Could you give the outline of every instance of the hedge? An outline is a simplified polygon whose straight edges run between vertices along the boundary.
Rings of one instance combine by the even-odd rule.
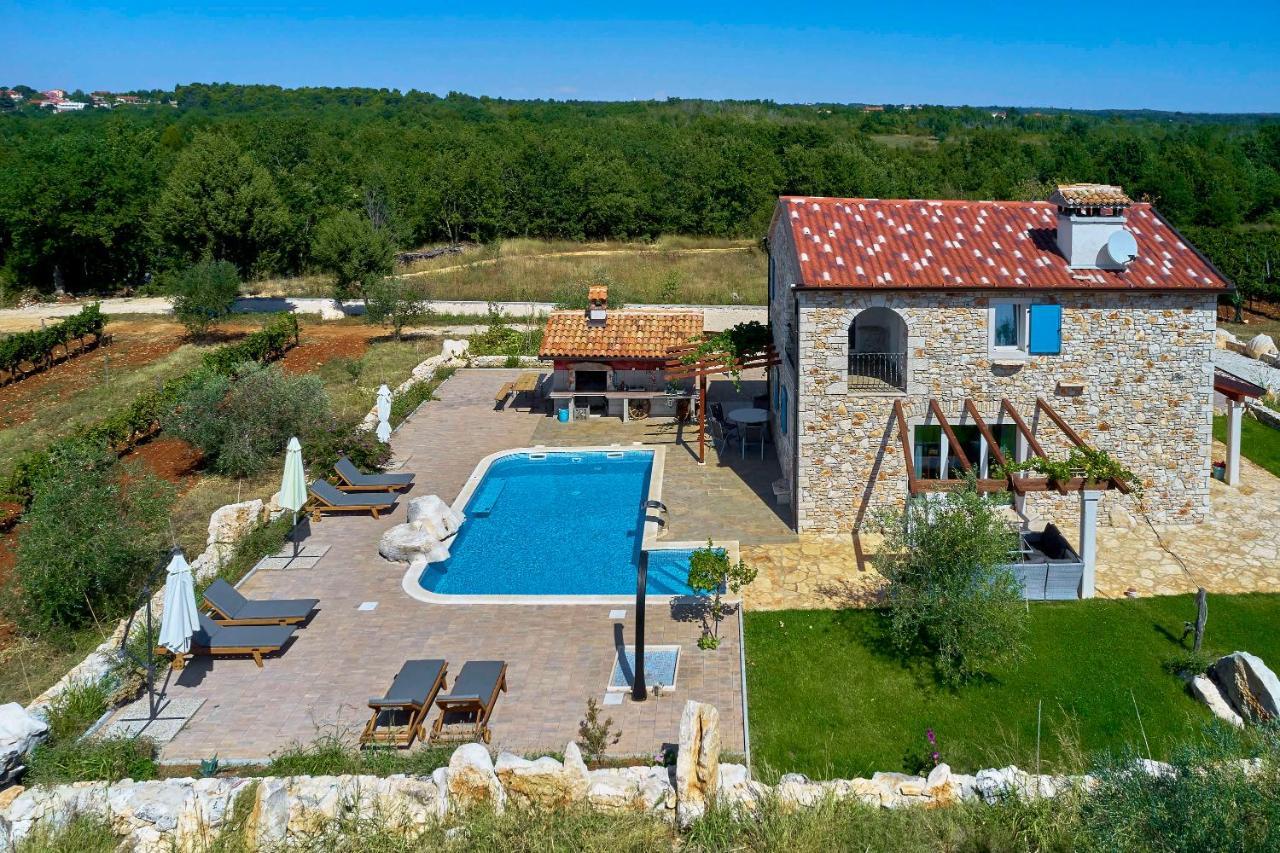
[[[69,436],[56,440],[50,447],[27,452],[18,459],[2,491],[28,504],[34,475],[48,464],[49,451],[61,443],[86,442],[122,453],[158,432],[160,417],[173,407],[205,370],[229,374],[235,366],[247,361],[270,362],[278,359],[299,341],[297,318],[291,314],[281,314],[242,340],[219,348],[205,355],[200,367],[167,381],[158,390],[142,393],[126,408],[110,416],[79,428]]]
[[[70,342],[92,334],[100,338],[106,321],[98,303],[82,307],[80,312],[58,323],[30,331],[12,334],[0,339],[0,369],[8,372],[11,377],[17,373],[24,362],[35,366],[48,366],[57,346],[66,347]]]

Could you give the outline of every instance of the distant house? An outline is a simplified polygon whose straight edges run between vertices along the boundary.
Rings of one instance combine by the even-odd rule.
[[[65,99],[67,94],[65,90],[57,89],[53,89],[42,92],[45,100],[50,101],[59,101]]]
[[[885,107],[881,105],[865,105],[861,108],[863,112],[883,112],[885,109]]]
[[[1149,204],[1132,202],[1118,187],[1064,184],[1045,202],[895,200],[780,197],[769,232],[769,315],[780,364],[772,373],[772,429],[800,532],[834,534],[860,530],[877,510],[944,490],[969,474],[994,490],[1012,489],[1017,510],[1051,515],[1071,505],[1058,488],[1031,490],[1000,476],[999,459],[1013,464],[1041,454],[1064,459],[1076,439],[1110,454],[1139,477],[1149,517],[1165,522],[1198,522],[1208,515],[1215,377],[1212,360],[1217,298],[1231,287],[1224,277]],[[1083,562],[1102,493],[1079,486]],[[1134,508],[1134,498],[1111,492],[1107,507],[1122,514]],[[1092,594],[1092,577],[1086,573],[1081,595]]]
[[[2,89],[0,92],[0,97],[3,97],[13,101],[20,101],[24,100],[23,95],[18,91],[11,89]]]
[[[89,105],[83,102],[67,100],[63,100],[52,103],[55,112],[79,111],[84,109]]]
[[[554,311],[548,318],[538,357],[553,364],[553,374],[548,395],[557,410],[567,410],[569,419],[591,416],[617,416],[625,420],[644,417],[676,417],[688,414],[691,395],[687,387],[668,388],[663,368],[670,348],[688,343],[703,333],[703,314],[697,311],[608,309],[608,287],[597,285],[588,288],[588,308],[584,311]]]

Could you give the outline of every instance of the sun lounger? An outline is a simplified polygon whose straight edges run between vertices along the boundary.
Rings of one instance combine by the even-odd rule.
[[[262,655],[281,651],[293,636],[295,628],[286,626],[220,626],[206,614],[200,614],[200,626],[193,635],[190,648],[193,655],[222,656],[251,655],[259,668],[263,668]]]
[[[468,661],[463,666],[449,694],[437,697],[436,706],[441,712],[434,722],[430,738],[432,743],[446,737],[470,740],[478,737],[488,744],[492,738],[488,724],[500,691],[506,691],[506,661]],[[451,727],[452,731],[446,732],[446,727]]]
[[[383,697],[369,699],[368,704],[372,710],[372,714],[359,739],[360,745],[389,744],[403,748],[409,748],[417,737],[426,738],[425,720],[439,691],[444,688],[447,669],[445,660],[433,659],[429,660],[409,660],[404,663]]]
[[[324,513],[339,512],[370,512],[376,520],[381,512],[392,510],[396,499],[396,495],[349,494],[341,491],[325,480],[317,480],[310,485],[311,500],[308,507],[313,519],[318,522]]]
[[[317,604],[318,599],[274,600],[249,600],[225,580],[216,579],[205,592],[203,598],[213,620],[223,626],[293,625],[305,621]]]
[[[366,474],[362,472],[345,456],[341,456],[335,465],[335,469],[343,483],[340,488],[344,492],[376,491],[389,492],[407,488],[413,485],[414,473],[392,473]]]

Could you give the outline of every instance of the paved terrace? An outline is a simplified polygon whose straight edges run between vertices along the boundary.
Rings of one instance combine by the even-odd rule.
[[[565,425],[523,409],[494,411],[495,389],[520,374],[515,370],[461,370],[439,389],[439,397],[405,422],[392,438],[393,451],[418,480],[394,514],[377,521],[366,516],[330,517],[315,525],[307,546],[330,548],[314,568],[259,571],[241,587],[247,596],[262,598],[319,597],[319,611],[281,656],[268,658],[260,671],[251,660],[198,658],[170,680],[169,696],[205,699],[201,708],[161,755],[168,760],[257,759],[328,733],[354,734],[367,718],[366,698],[381,694],[406,658],[446,658],[454,675],[467,659],[506,659],[509,691],[500,698],[493,719],[494,745],[515,751],[558,750],[575,737],[588,697],[602,698],[619,644],[633,640],[633,607],[622,621],[610,619],[607,606],[439,605],[411,600],[400,587],[406,565],[384,561],[376,551],[382,531],[403,520],[408,498],[434,493],[451,502],[480,459],[493,451],[520,446],[675,441],[675,432],[644,421],[624,426],[612,418]],[[663,697],[604,709],[624,733],[615,753],[650,753],[676,737],[683,701],[693,697],[719,707],[726,750],[744,751],[739,632],[736,618],[725,620],[721,649],[705,653],[696,648],[699,624],[675,619],[665,604],[647,608],[647,642],[682,646],[677,687]],[[784,541],[792,537],[783,518],[773,509],[769,484],[779,475],[769,447],[764,460],[742,460],[734,447],[723,466],[710,449],[706,467],[699,467],[690,453],[673,446],[667,452],[664,494],[672,519],[670,539],[739,538],[749,542]],[[729,382],[715,383],[715,396],[728,399],[737,393]],[[357,609],[362,602],[378,602],[371,612]],[[740,393],[748,399],[756,389],[745,384]]]

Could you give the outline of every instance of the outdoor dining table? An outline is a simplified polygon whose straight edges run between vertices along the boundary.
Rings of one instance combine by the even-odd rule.
[[[768,410],[752,407],[746,407],[730,411],[726,414],[726,418],[740,426],[742,434],[740,445],[742,456],[745,460],[745,449],[748,431],[751,427],[759,428],[760,459],[764,459],[764,432],[768,418]]]

